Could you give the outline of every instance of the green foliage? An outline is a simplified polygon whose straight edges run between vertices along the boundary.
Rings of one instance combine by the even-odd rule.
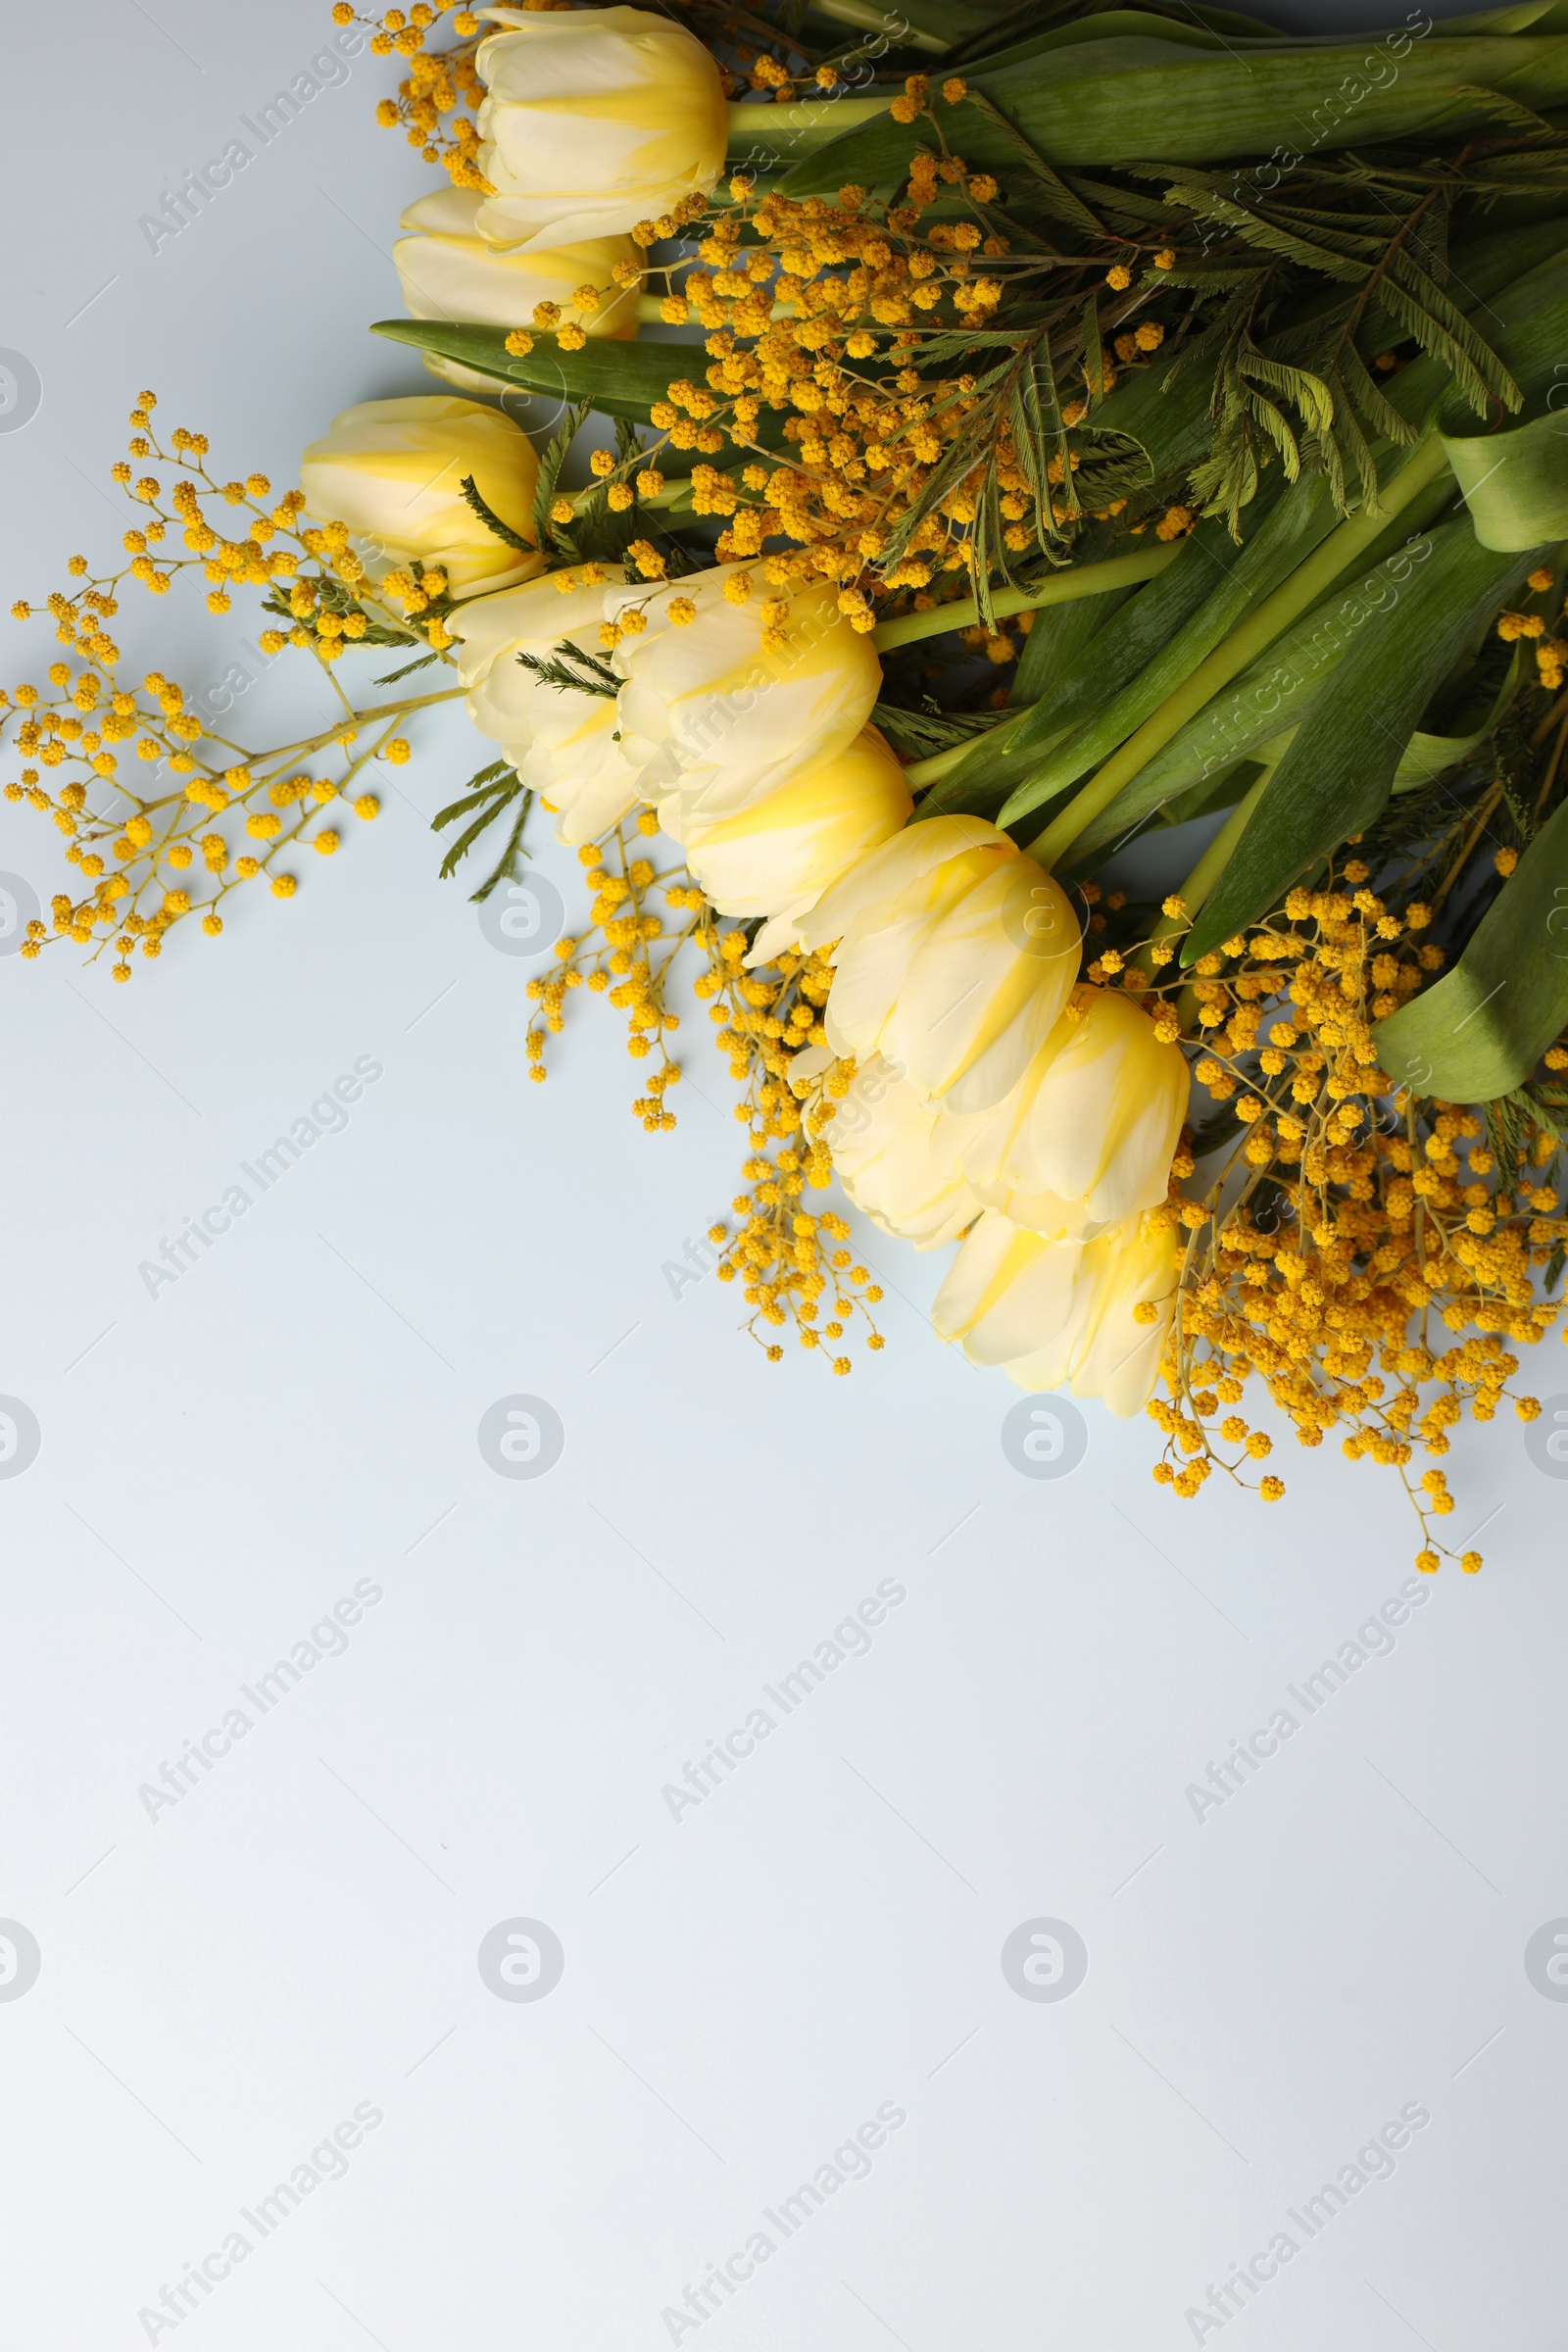
[[[621,680],[600,658],[587,654],[568,638],[562,641],[555,655],[543,660],[521,650],[514,656],[517,662],[531,671],[542,682],[563,691],[582,693],[613,700],[618,694]]]
[[[1375,821],[1390,796],[1399,760],[1429,700],[1467,643],[1495,613],[1531,569],[1529,556],[1507,556],[1481,548],[1462,520],[1433,534],[1435,552],[1398,598],[1366,612],[1338,665],[1332,693],[1319,696],[1297,730],[1235,852],[1183,947],[1183,961],[1189,963],[1261,916],[1317,859]]]
[[[486,880],[470,895],[474,903],[482,903],[503,880],[513,879],[526,820],[534,797],[508,761],[499,760],[472,775],[462,796],[437,813],[431,829],[439,832],[466,815],[473,818],[447,851],[439,869],[442,880],[451,877],[487,829],[515,804],[516,812],[500,858]]]
[[[455,361],[497,379],[498,386],[595,409],[612,416],[647,424],[653,404],[662,399],[671,376],[674,347],[667,344],[589,339],[579,351],[563,351],[556,336],[532,329],[533,348],[524,356],[508,353],[506,328],[450,321],[395,319],[377,322],[370,331]]]
[[[436,662],[441,658],[437,652],[429,652],[395,671],[377,678],[374,682],[377,686],[397,683]]]
[[[1423,1093],[1456,1102],[1487,1102],[1515,1093],[1530,1076],[1542,1054],[1568,1024],[1568,804],[1564,804],[1541,830],[1478,925],[1454,967],[1375,1031],[1383,1066]]]
[[[1375,514],[1378,506],[1377,445],[1409,446],[1418,432],[1379,387],[1370,365],[1385,344],[1409,339],[1440,365],[1457,395],[1480,416],[1520,408],[1523,395],[1507,367],[1439,282],[1448,275],[1447,235],[1451,208],[1467,187],[1463,165],[1380,169],[1352,157],[1319,161],[1295,173],[1278,190],[1264,190],[1261,174],[1137,170],[1164,180],[1167,201],[1182,208],[1226,263],[1228,283],[1200,337],[1180,364],[1212,379],[1210,448],[1190,478],[1205,513],[1225,515],[1234,530],[1255,490],[1262,453],[1272,449],[1293,480],[1304,465],[1327,478],[1341,513],[1355,499]],[[1315,280],[1344,291],[1308,300]]]
[[[530,554],[535,552],[534,543],[513,529],[488,506],[471,475],[463,477],[460,486],[463,497],[476,516],[495,537],[512,548]]]
[[[963,744],[1000,723],[995,712],[946,712],[927,698],[920,709],[906,709],[879,700],[870,717],[899,755],[914,762]]]
[[[588,414],[587,407],[568,408],[540,459],[532,517],[537,547],[568,564],[579,561],[581,554],[571,526],[554,521],[551,510],[557,494],[561,471],[570,448]]]

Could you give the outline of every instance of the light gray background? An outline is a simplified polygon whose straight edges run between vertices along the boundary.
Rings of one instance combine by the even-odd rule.
[[[137,2316],[363,2101],[385,2122],[176,2331],[195,2352],[496,2352],[518,2341],[612,2352],[669,2342],[662,2313],[887,2101],[908,2121],[700,2333],[713,2352],[1178,2351],[1192,2306],[1409,2101],[1432,2123],[1223,2332],[1255,2352],[1548,2352],[1563,2344],[1567,2008],[1531,1988],[1526,1938],[1567,1909],[1561,1488],[1534,1470],[1512,1419],[1455,1445],[1456,1538],[1487,1523],[1480,1579],[1445,1568],[1422,1610],[1235,1799],[1199,1822],[1184,1791],[1409,1577],[1414,1526],[1387,1476],[1284,1446],[1290,1500],[1271,1511],[1215,1484],[1181,1507],[1149,1483],[1152,1432],[1089,1409],[1089,1458],[1059,1484],[1018,1476],[999,1441],[1013,1390],[941,1350],[922,1318],[941,1267],[880,1241],[889,1348],[840,1383],[799,1354],[768,1368],[713,1279],[673,1295],[664,1268],[731,1199],[743,1138],[703,1019],[689,1022],[676,1135],[644,1137],[617,1024],[584,1008],[539,1090],[523,1079],[526,964],[492,950],[423,822],[477,762],[457,719],[423,722],[382,816],[285,906],[267,901],[117,990],[64,953],[0,962],[5,1302],[0,1386],[38,1413],[42,1454],[0,1492],[0,1907],[41,1944],[40,1981],[0,2012],[3,2352],[110,2352],[148,2340]],[[106,555],[124,523],[100,490],[144,381],[232,467],[289,481],[297,451],[342,404],[422,383],[365,324],[397,309],[390,224],[430,174],[368,119],[385,75],[367,59],[156,258],[137,218],[320,48],[326,8],[91,0],[64,25],[13,0],[4,19],[11,116],[1,337],[40,369],[42,411],[0,442],[5,598],[47,591],[76,548]],[[137,1266],[363,1054],[385,1067],[351,1116],[156,1303]],[[150,1821],[136,1791],[365,1577],[384,1592],[352,1637],[174,1808]],[[887,1578],[907,1598],[720,1790],[676,1823],[660,1791]],[[117,636],[196,690],[220,677],[252,632],[130,591]],[[479,1416],[516,1391],[549,1398],[566,1427],[564,1458],[538,1482],[501,1480],[478,1454]],[[477,1973],[480,1938],[516,1915],[548,1922],[565,1946],[564,1981],[537,2005],[497,2000]],[[1042,1914],[1085,1937],[1088,1981],[1060,2004],[1020,2000],[1001,1974],[1004,1938]],[[54,834],[0,806],[0,866],[55,888]],[[309,677],[279,674],[240,706],[258,744],[313,707]],[[43,673],[53,640],[7,624],[5,676]],[[1568,1391],[1568,1362],[1550,1342],[1535,1385]]]

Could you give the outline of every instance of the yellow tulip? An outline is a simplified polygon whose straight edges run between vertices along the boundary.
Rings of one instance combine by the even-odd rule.
[[[1152,1396],[1174,1308],[1180,1255],[1175,1230],[1160,1209],[1108,1228],[1095,1239],[1046,1239],[994,1212],[987,1212],[965,1238],[933,1306],[933,1324],[940,1339],[959,1342],[970,1363],[1004,1369],[1018,1387],[1034,1392],[1069,1387],[1078,1396],[1100,1397],[1121,1418],[1140,1411]]]
[[[881,686],[881,664],[869,640],[839,612],[835,591],[819,585],[770,593],[751,588],[743,565],[727,564],[669,583],[630,585],[607,593],[605,614],[623,629],[612,659],[621,675],[620,717],[627,756],[645,766],[645,790],[675,838],[737,812],[804,767],[844,753],[866,724]]]
[[[827,1131],[836,1175],[853,1203],[883,1230],[924,1250],[954,1240],[977,1217],[982,1206],[961,1177],[942,1172],[931,1151],[931,1134],[943,1115],[933,1110],[880,1054],[873,1054],[855,1074]]]
[[[1042,1234],[1087,1233],[1157,1205],[1166,1198],[1168,1177],[1189,1099],[1188,1067],[1178,1045],[1162,1043],[1134,1000],[1118,991],[1086,988],[1076,995],[1011,1093],[989,1112],[946,1122],[938,1145],[946,1163],[962,1172],[984,1204]]]
[[[372,577],[415,558],[446,573],[453,595],[461,598],[533,577],[543,568],[543,559],[533,550],[532,508],[539,463],[525,432],[499,410],[447,394],[364,402],[337,415],[327,434],[305,451],[299,471],[308,515],[317,522],[340,520],[368,547]],[[496,516],[530,545],[520,551],[493,533],[468,505],[460,485],[469,476]]]
[[[488,93],[478,115],[480,169],[495,192],[479,213],[481,230],[493,243],[518,247],[555,247],[628,231],[639,221],[667,215],[686,197],[709,194],[723,169],[728,135],[727,108],[717,67],[708,47],[668,18],[627,6],[537,12],[500,6],[481,13],[506,28],[482,41],[474,61]]]
[[[475,727],[500,745],[508,761],[560,818],[557,839],[574,846],[596,838],[633,807],[640,796],[636,769],[623,757],[615,737],[617,714],[613,695],[570,691],[545,682],[516,657],[522,652],[547,662],[566,639],[587,653],[595,648],[604,588],[577,586],[563,595],[552,577],[466,603],[448,625],[459,643],[458,671],[468,692],[467,712]]]
[[[904,1069],[918,1093],[958,1114],[987,1109],[1008,1095],[1052,1031],[1078,977],[1080,930],[1061,888],[995,826],[973,816],[946,816],[915,823],[852,868],[800,924],[806,945],[824,949],[836,940],[835,977],[825,1013],[826,1037],[836,1052],[862,1060],[877,1050]]]
[[[572,313],[589,338],[631,339],[638,331],[636,292],[619,287],[613,275],[617,264],[641,270],[644,257],[629,236],[612,236],[574,245],[518,253],[496,249],[480,235],[475,219],[483,200],[478,192],[450,185],[417,200],[403,212],[399,224],[407,233],[394,243],[392,252],[410,318],[513,327],[528,327],[536,305],[550,301]],[[425,368],[462,388],[495,393],[496,381],[460,363],[426,353]],[[596,311],[571,312],[573,295],[591,284],[604,298]]]
[[[799,941],[798,920],[856,859],[904,828],[913,808],[902,766],[878,730],[867,726],[843,752],[806,766],[727,815],[707,822],[694,818],[680,835],[691,873],[719,912],[743,918],[768,917],[753,945],[749,961],[763,961]]]

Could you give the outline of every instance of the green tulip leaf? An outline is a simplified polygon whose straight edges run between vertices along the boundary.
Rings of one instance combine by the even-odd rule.
[[[1487,912],[1454,969],[1374,1029],[1381,1065],[1396,1079],[1427,1097],[1461,1102],[1491,1102],[1518,1088],[1568,1022],[1568,808],[1565,803],[1543,828]]]
[[[667,384],[681,373],[683,361],[702,355],[685,346],[592,338],[576,351],[562,350],[556,336],[533,329],[533,350],[520,357],[507,351],[507,328],[455,321],[395,319],[375,323],[370,331],[464,365],[516,391],[557,399],[566,406],[587,406],[633,422],[649,423],[653,405],[665,397]]]
[[[1444,445],[1481,545],[1496,551],[1514,551],[1568,537],[1568,415],[1547,413],[1513,430],[1470,437],[1443,436]]]
[[[1502,607],[1532,566],[1530,556],[1482,548],[1466,521],[1457,520],[1432,533],[1432,557],[1381,608],[1365,607],[1354,636],[1338,661],[1333,692],[1319,695],[1309,708],[1184,947],[1183,962],[1190,963],[1258,918],[1318,859],[1374,820],[1387,803],[1400,763],[1427,704],[1470,640]]]
[[[1363,74],[1369,46],[1366,34],[1351,42],[1259,40],[1216,53],[1143,32],[1062,46],[992,71],[986,61],[964,74],[1052,166],[1104,166],[1110,159],[1204,163],[1302,146],[1357,147],[1492,124],[1494,93],[1541,111],[1568,103],[1568,39],[1559,33],[1478,31],[1465,37],[1421,41],[1402,30],[1388,37],[1387,75]],[[883,112],[804,154],[780,183],[790,197],[832,192],[847,181],[886,188],[906,176],[910,158],[930,135],[919,122],[903,126]],[[970,164],[1011,178],[1017,168],[1016,147],[985,111],[966,102],[938,109],[947,142]]]
[[[1274,473],[1254,501],[1255,524],[1244,542],[1234,541],[1218,517],[1202,522],[1184,545],[1182,557],[1154,584],[1156,589],[1184,575],[1198,586],[1200,601],[1134,677],[1048,757],[1008,800],[999,821],[1009,826],[1105,759],[1174,692],[1250,608],[1263,601],[1328,535],[1336,520],[1322,476],[1305,476],[1281,492],[1281,474]],[[1150,595],[1148,589],[1129,611],[1136,617]],[[1020,746],[1032,740],[1032,728],[1020,731]]]

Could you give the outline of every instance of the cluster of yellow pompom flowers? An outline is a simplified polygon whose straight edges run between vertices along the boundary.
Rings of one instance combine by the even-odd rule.
[[[628,1054],[637,1060],[660,1056],[633,1110],[650,1133],[673,1128],[677,1121],[662,1100],[681,1075],[663,1041],[680,1026],[680,1017],[664,1001],[671,961],[691,935],[691,923],[668,936],[662,919],[648,904],[657,889],[673,909],[691,905],[706,913],[702,893],[689,885],[685,871],[659,873],[650,858],[635,854],[635,840],[658,834],[658,819],[645,809],[628,828],[617,822],[606,843],[587,844],[577,852],[591,895],[587,929],[557,944],[554,967],[545,978],[528,981],[527,994],[535,1004],[525,1043],[531,1079],[544,1081],[547,1038],[564,1029],[565,994],[584,985],[626,1016]]]
[[[833,1173],[822,1115],[801,1110],[788,1080],[794,1055],[824,1041],[820,1016],[832,980],[831,966],[821,957],[785,953],[774,963],[748,967],[745,928],[723,928],[684,866],[659,871],[637,845],[660,831],[657,816],[646,810],[577,853],[591,896],[586,929],[558,943],[551,972],[526,984],[534,1006],[525,1043],[531,1079],[544,1081],[549,1037],[564,1029],[566,995],[579,987],[604,998],[627,1020],[627,1052],[638,1061],[659,1056],[631,1108],[647,1132],[670,1131],[677,1123],[667,1098],[683,1073],[665,1042],[681,1024],[666,996],[673,966],[682,950],[694,946],[705,959],[694,992],[707,1004],[732,1078],[744,1090],[734,1115],[749,1128],[748,1190],[732,1202],[740,1229],[710,1228],[721,1282],[741,1282],[751,1313],[747,1327],[776,1362],[784,1352],[773,1333],[790,1325],[805,1348],[826,1348],[825,1360],[842,1376],[853,1364],[841,1347],[852,1319],[862,1318],[872,1351],[884,1345],[870,1312],[883,1293],[846,1248],[851,1229],[834,1211],[807,1209],[802,1195],[826,1189]],[[650,905],[656,891],[683,921],[670,929]],[[831,1287],[831,1314],[820,1322],[820,1301]]]
[[[1236,1409],[1253,1373],[1309,1448],[1339,1428],[1346,1456],[1395,1467],[1429,1532],[1418,1565],[1440,1564],[1430,1524],[1454,1508],[1440,1461],[1460,1419],[1493,1420],[1521,1365],[1516,1349],[1549,1333],[1563,1310],[1541,1290],[1542,1269],[1560,1269],[1568,1244],[1559,1136],[1542,1120],[1509,1106],[1502,1133],[1463,1106],[1422,1103],[1380,1069],[1371,1025],[1404,1004],[1444,963],[1442,951],[1425,940],[1432,908],[1417,899],[1396,913],[1369,888],[1369,868],[1352,856],[1325,888],[1289,893],[1282,915],[1195,963],[1190,1008],[1208,1048],[1195,1062],[1198,1080],[1238,1124],[1205,1197],[1172,1201],[1187,1238],[1179,1303],[1163,1365],[1167,1394],[1148,1406],[1168,1441],[1154,1477],[1184,1498],[1196,1495],[1215,1465],[1243,1477],[1272,1446]],[[1166,957],[1186,910],[1167,901]],[[1178,1182],[1195,1173],[1190,1138],[1174,1163]],[[1465,1338],[1446,1348],[1431,1341],[1433,1321]],[[1547,1071],[1568,1070],[1568,1049],[1550,1049]],[[1535,1397],[1513,1396],[1521,1420],[1540,1413]],[[1260,1481],[1265,1499],[1285,1493],[1272,1473]],[[1478,1570],[1482,1555],[1466,1547],[1461,1565]]]
[[[45,686],[25,681],[0,692],[0,740],[24,762],[3,792],[53,819],[82,888],[53,895],[50,923],[32,919],[20,953],[34,959],[51,940],[70,940],[111,956],[114,979],[129,980],[135,955],[156,959],[174,926],[192,920],[209,939],[221,936],[232,893],[262,883],[279,901],[294,897],[299,879],[286,862],[297,848],[329,858],[342,846],[342,811],[368,822],[382,806],[366,772],[376,760],[395,765],[410,757],[402,727],[409,711],[445,696],[413,697],[361,714],[341,696],[344,717],[307,736],[255,755],[219,732],[221,722],[179,681],[155,668],[134,685],[120,679],[121,650],[108,633],[126,582],[162,597],[183,572],[205,577],[209,612],[227,615],[236,584],[260,590],[291,627],[262,632],[259,649],[270,658],[291,644],[330,662],[356,638],[414,643],[410,622],[370,584],[342,525],[303,526],[300,491],[275,501],[263,474],[220,482],[207,470],[208,437],[176,427],[164,450],[151,420],[156,396],[144,390],[130,416],[129,460],[181,465],[190,470],[171,487],[121,460],[113,478],[143,513],[123,540],[124,564],[94,576],[84,556],[70,560],[71,590],[52,593],[38,612],[24,601],[12,608],[18,621],[47,616],[69,657],[50,663]],[[170,551],[172,531],[186,553]],[[325,760],[337,773],[311,772]]]
[[[472,117],[484,95],[473,67],[473,52],[482,29],[480,19],[471,9],[459,8],[454,15],[455,47],[443,52],[430,53],[426,40],[447,11],[418,0],[409,9],[391,8],[378,17],[365,17],[347,0],[336,0],[331,19],[340,27],[360,22],[369,27],[371,55],[408,59],[409,71],[395,98],[382,99],[377,106],[377,120],[384,128],[403,127],[409,142],[428,164],[444,163],[458,186],[481,185],[475,162],[478,136]],[[532,8],[555,6],[558,0],[524,0]]]
[[[630,230],[640,247],[696,234],[696,256],[648,272],[666,281],[662,318],[703,326],[709,363],[700,379],[675,377],[651,415],[672,448],[729,462],[697,466],[675,497],[696,514],[723,517],[718,560],[758,561],[770,583],[816,577],[837,585],[843,609],[868,629],[880,614],[932,611],[944,593],[962,598],[995,560],[1067,546],[1091,522],[1120,514],[1126,498],[1078,496],[1083,454],[1068,438],[1088,413],[1088,394],[1110,389],[1119,364],[1148,359],[1163,342],[1163,326],[1139,315],[1176,258],[1173,247],[1152,245],[1139,279],[1120,262],[1102,280],[1109,345],[1083,353],[1084,397],[1061,410],[1059,453],[1041,470],[1020,445],[1005,410],[999,430],[997,368],[932,379],[933,336],[956,349],[994,319],[1008,285],[1008,243],[993,215],[998,182],[947,152],[928,83],[912,75],[901,107],[929,119],[939,154],[918,154],[899,200],[882,203],[858,185],[798,202],[734,175],[721,210],[695,195]],[[650,462],[643,452],[608,468],[612,505],[628,504]],[[1155,536],[1166,541],[1192,529],[1196,513],[1178,505],[1160,512]],[[994,483],[1000,545],[987,543],[984,510]],[[957,198],[971,217],[920,221],[936,206],[949,213]],[[956,76],[943,86],[942,104],[957,105],[967,88]],[[519,328],[508,346],[522,357],[535,337]],[[1012,646],[993,629],[999,659],[1011,659]],[[922,360],[886,374],[887,357]],[[782,416],[782,452],[767,420]]]

